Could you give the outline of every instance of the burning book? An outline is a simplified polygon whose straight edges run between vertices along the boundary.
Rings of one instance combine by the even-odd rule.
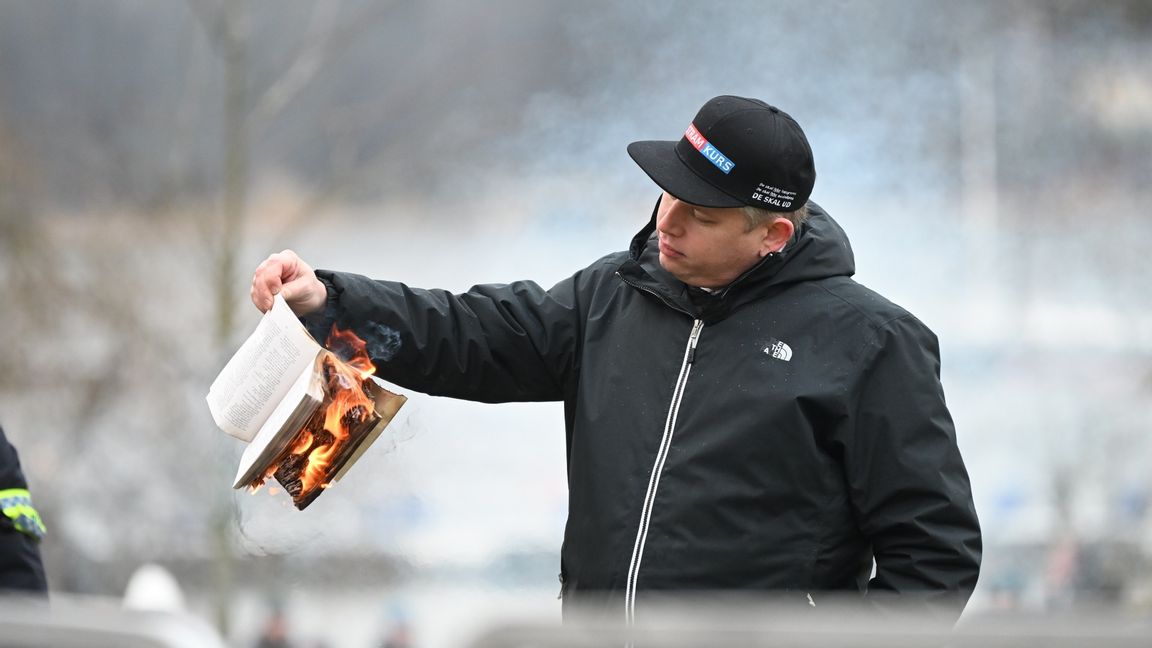
[[[374,368],[363,341],[350,331],[333,328],[324,349],[313,339],[279,295],[272,308],[216,378],[206,398],[217,426],[227,433],[248,442],[233,483],[233,488],[257,488],[272,477],[284,487],[298,509],[304,509],[334,482],[342,478],[395,416],[407,398],[392,392],[373,376]]]

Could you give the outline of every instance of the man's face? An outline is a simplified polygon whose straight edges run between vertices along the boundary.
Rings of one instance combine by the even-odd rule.
[[[657,211],[657,229],[659,240],[659,257],[662,267],[678,279],[689,285],[706,288],[719,288],[727,285],[758,262],[761,257],[769,251],[766,225],[758,226],[749,231],[747,218],[742,208],[707,208],[685,203],[665,191]]]

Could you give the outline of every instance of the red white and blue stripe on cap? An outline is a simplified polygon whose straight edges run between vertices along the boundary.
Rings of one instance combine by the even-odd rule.
[[[685,133],[685,137],[690,144],[722,172],[727,174],[735,167],[735,163],[722,153],[705,138],[699,131],[693,122],[691,122]]]

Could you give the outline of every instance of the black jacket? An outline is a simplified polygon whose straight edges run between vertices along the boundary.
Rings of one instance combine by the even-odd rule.
[[[16,450],[8,441],[2,428],[0,428],[0,594],[6,591],[14,591],[42,593],[47,591],[47,583],[39,549],[39,541],[43,534],[43,525],[31,505],[31,500]]]
[[[937,338],[905,310],[853,281],[854,259],[844,231],[816,205],[811,215],[782,253],[772,255],[715,295],[689,288],[661,269],[653,236],[656,216],[634,239],[629,252],[608,255],[547,291],[530,282],[476,286],[460,296],[325,270],[318,273],[329,288],[328,310],[308,322],[317,333],[334,321],[373,341],[393,338],[373,354],[381,377],[405,387],[437,395],[481,401],[564,401],[570,507],[561,566],[565,599],[624,600],[630,619],[637,594],[650,590],[741,590],[807,593],[833,590],[941,593],[962,607],[977,580],[982,544],[969,484],[940,384]]]

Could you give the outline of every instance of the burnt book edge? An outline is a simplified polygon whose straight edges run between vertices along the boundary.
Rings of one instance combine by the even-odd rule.
[[[245,449],[240,459],[233,489],[242,489],[262,477],[283,453],[309,419],[321,406],[325,399],[321,363],[325,351],[318,350],[309,370],[302,372]]]
[[[340,468],[330,477],[329,484],[340,480],[379,437],[385,428],[392,422],[402,406],[407,401],[407,397],[390,391],[381,380],[372,375],[371,380],[374,389],[373,398],[375,405],[375,414],[380,418],[370,431],[359,439],[351,441],[353,445],[353,450]]]

